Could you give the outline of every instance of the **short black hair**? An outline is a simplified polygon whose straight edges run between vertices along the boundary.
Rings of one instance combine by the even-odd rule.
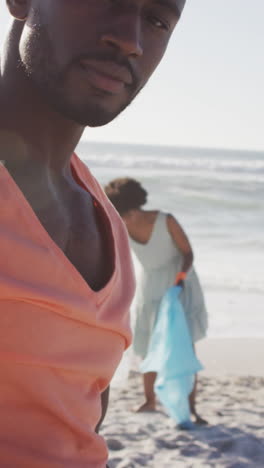
[[[105,192],[108,197],[114,206],[121,216],[129,211],[134,209],[138,209],[146,203],[147,199],[147,191],[143,189],[140,183],[134,179],[130,178],[118,178],[109,182],[105,187]]]

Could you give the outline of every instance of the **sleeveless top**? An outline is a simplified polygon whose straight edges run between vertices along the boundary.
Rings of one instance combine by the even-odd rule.
[[[183,258],[181,252],[173,241],[167,227],[167,213],[159,212],[156,219],[151,236],[147,244],[141,244],[130,238],[130,243],[132,250],[135,264],[137,284],[136,295],[133,303],[132,314],[134,333],[133,347],[136,354],[143,358],[146,356],[147,351],[152,331],[155,323],[161,300],[167,289],[174,284],[177,272],[181,271]],[[188,272],[183,291],[180,293],[180,299],[184,308],[188,325],[193,343],[205,336],[207,327],[207,314],[202,291],[197,275],[193,267]]]
[[[18,187],[4,166],[0,164],[0,384],[0,467],[13,468],[105,468],[108,456],[106,445],[102,437],[94,433],[101,416],[101,394],[108,386],[125,350],[131,341],[129,310],[134,290],[134,279],[126,230],[119,216],[85,165],[73,154],[71,165],[83,187],[90,192],[103,211],[113,239],[115,266],[113,274],[107,285],[98,292],[92,290],[77,270],[51,238],[38,219]]]

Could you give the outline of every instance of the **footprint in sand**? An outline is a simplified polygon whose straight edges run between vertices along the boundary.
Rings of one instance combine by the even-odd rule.
[[[155,442],[156,447],[160,449],[165,449],[174,450],[178,448],[179,448],[179,444],[174,440],[172,440],[156,439]]]
[[[211,445],[218,449],[218,450],[222,452],[226,452],[230,451],[234,449],[235,445],[234,441],[231,439],[223,439],[225,440],[213,441],[212,440]]]
[[[111,468],[116,468],[121,461],[122,463],[122,458],[112,458],[112,459],[108,461],[108,467]]]
[[[197,456],[205,452],[205,449],[200,446],[201,445],[195,444],[190,444],[180,449],[180,454],[186,457],[188,457]]]
[[[122,450],[124,447],[124,446],[119,440],[115,439],[109,439],[108,438],[107,443],[109,450],[118,451]]]

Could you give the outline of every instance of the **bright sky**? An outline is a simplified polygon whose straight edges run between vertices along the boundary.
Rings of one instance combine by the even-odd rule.
[[[164,61],[145,89],[133,104],[117,119],[112,123],[99,129],[89,129],[84,133],[88,140],[193,146],[255,149],[264,150],[264,94],[263,90],[264,76],[264,30],[263,26],[264,10],[264,0],[188,0],[181,22],[177,28]],[[0,42],[2,42],[8,18],[4,0],[0,0]]]

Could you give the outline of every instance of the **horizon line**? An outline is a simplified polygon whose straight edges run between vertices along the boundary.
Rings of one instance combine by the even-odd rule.
[[[252,148],[227,147],[215,146],[200,146],[176,144],[144,143],[136,142],[108,141],[91,140],[87,138],[82,138],[79,143],[87,143],[103,145],[112,145],[139,146],[161,148],[165,148],[176,149],[174,148],[183,149],[199,150],[212,151],[225,151],[236,152],[234,151],[260,153],[264,155],[264,149]]]

